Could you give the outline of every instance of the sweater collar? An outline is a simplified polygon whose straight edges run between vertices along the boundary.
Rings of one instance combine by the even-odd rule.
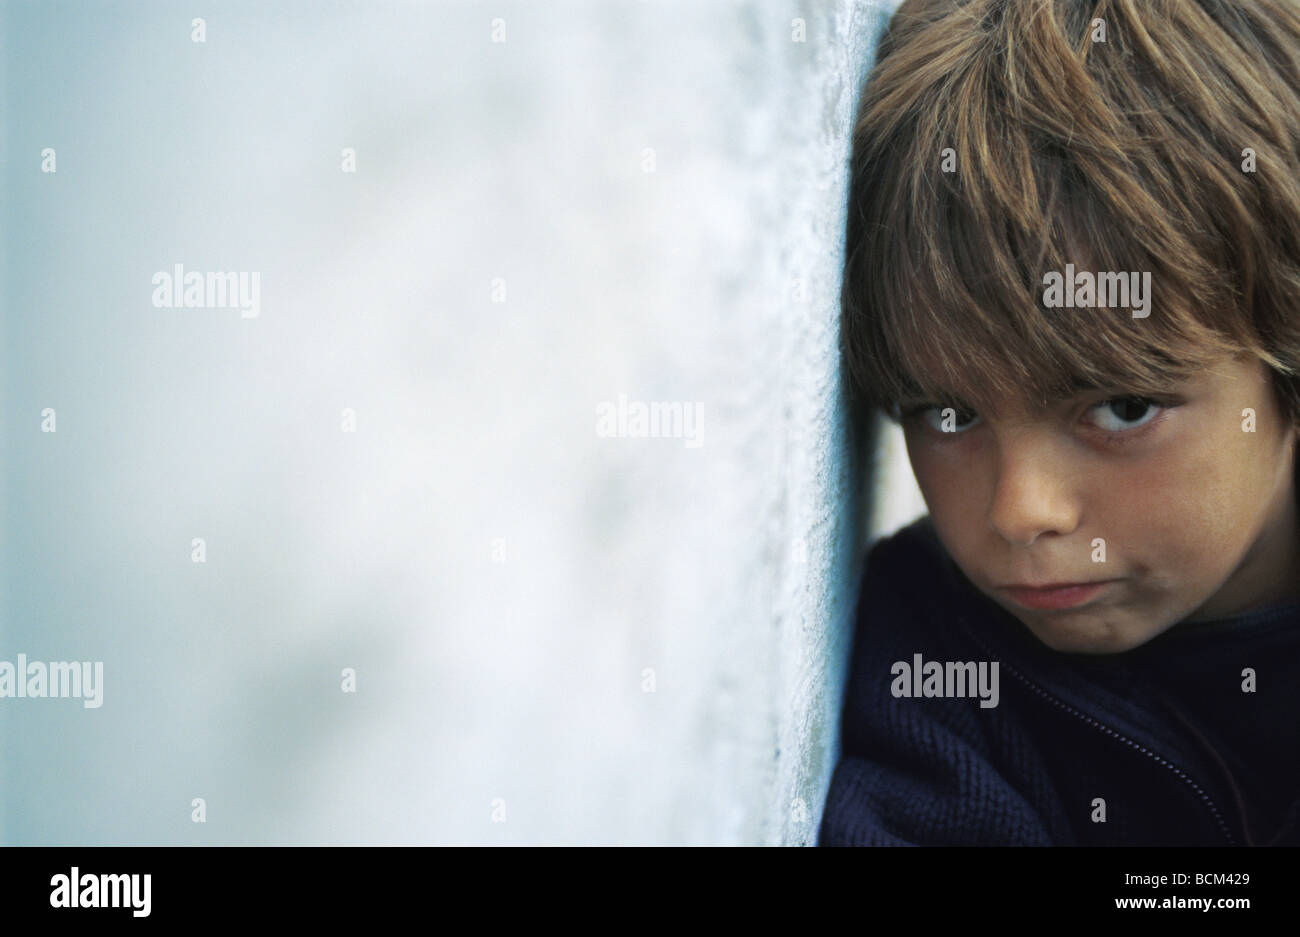
[[[1218,775],[1201,748],[1181,726],[1171,725],[1159,689],[1136,677],[1128,654],[1100,655],[1074,654],[1052,650],[1042,643],[1018,619],[980,591],[968,580],[940,543],[929,517],[918,526],[943,558],[944,575],[957,594],[953,625],[1016,677],[1058,701],[1081,716],[1130,739],[1159,756],[1195,771],[1203,779]],[[1292,603],[1194,626],[1199,634],[1244,627],[1258,627],[1287,622],[1289,616],[1300,616],[1300,603]]]

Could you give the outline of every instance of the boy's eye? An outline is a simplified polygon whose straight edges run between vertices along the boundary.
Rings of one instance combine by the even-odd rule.
[[[910,415],[918,417],[930,428],[936,432],[951,434],[961,433],[978,424],[980,418],[974,411],[953,405],[923,405],[911,409]]]
[[[1162,408],[1158,403],[1148,398],[1133,396],[1126,396],[1103,401],[1090,409],[1093,423],[1099,428],[1108,432],[1123,432],[1137,428],[1153,420]]]
[[[1089,422],[1106,433],[1122,434],[1139,428],[1155,420],[1166,407],[1156,400],[1138,395],[1127,395],[1102,401],[1089,409]],[[957,404],[921,403],[903,410],[901,416],[906,419],[918,420],[934,432],[950,435],[960,434],[980,424],[983,420],[975,411]]]

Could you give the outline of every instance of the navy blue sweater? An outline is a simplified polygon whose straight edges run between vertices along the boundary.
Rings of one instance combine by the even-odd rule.
[[[1081,655],[1053,651],[968,581],[944,550],[927,516],[876,544],[867,558],[842,719],[842,752],[830,785],[819,834],[819,845],[1300,845],[1300,605],[1291,604],[1211,623],[1181,624],[1127,654]],[[919,653],[925,662],[999,662],[998,705],[981,707],[978,697],[900,697],[895,662],[913,662]],[[1254,670],[1255,692],[1243,692],[1243,668]]]

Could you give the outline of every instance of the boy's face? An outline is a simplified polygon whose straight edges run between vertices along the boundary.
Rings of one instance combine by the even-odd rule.
[[[1229,358],[1159,398],[1124,398],[1121,387],[1086,392],[1045,410],[1012,409],[993,417],[962,412],[942,414],[943,402],[903,418],[910,461],[941,541],[968,579],[1054,650],[1081,653],[1117,653],[1139,646],[1180,621],[1221,618],[1300,593],[1300,559],[1293,472],[1296,428],[1286,425],[1266,366],[1257,359]],[[1065,584],[1093,584],[1071,590],[1019,591],[1007,587]]]

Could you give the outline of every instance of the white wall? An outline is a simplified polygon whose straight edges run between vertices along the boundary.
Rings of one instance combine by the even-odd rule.
[[[3,6],[0,25],[8,69],[0,149],[6,215],[3,353],[5,513],[0,657],[104,661],[104,706],[90,711],[69,700],[0,700],[0,839],[18,843],[802,843],[813,839],[831,766],[853,597],[858,473],[846,457],[835,348],[850,118],[882,13],[875,2],[592,2],[580,3],[209,3],[196,12],[167,3]],[[259,272],[262,312],[154,307],[151,277],[179,262],[189,270]],[[597,436],[597,406],[620,396],[702,404],[702,443]],[[357,173],[340,171],[341,148],[356,148]],[[206,17],[206,43],[190,41],[193,15]],[[40,172],[42,148],[56,148],[57,173]],[[356,668],[358,692],[340,692],[343,667]],[[57,410],[57,433],[39,431],[44,407]],[[207,800],[207,823],[190,822],[194,797]],[[205,538],[207,562],[192,563],[191,539]],[[344,407],[357,412],[356,433],[339,429]],[[492,18],[505,19],[505,42],[492,42]],[[791,41],[793,19],[806,22],[806,42]]]

